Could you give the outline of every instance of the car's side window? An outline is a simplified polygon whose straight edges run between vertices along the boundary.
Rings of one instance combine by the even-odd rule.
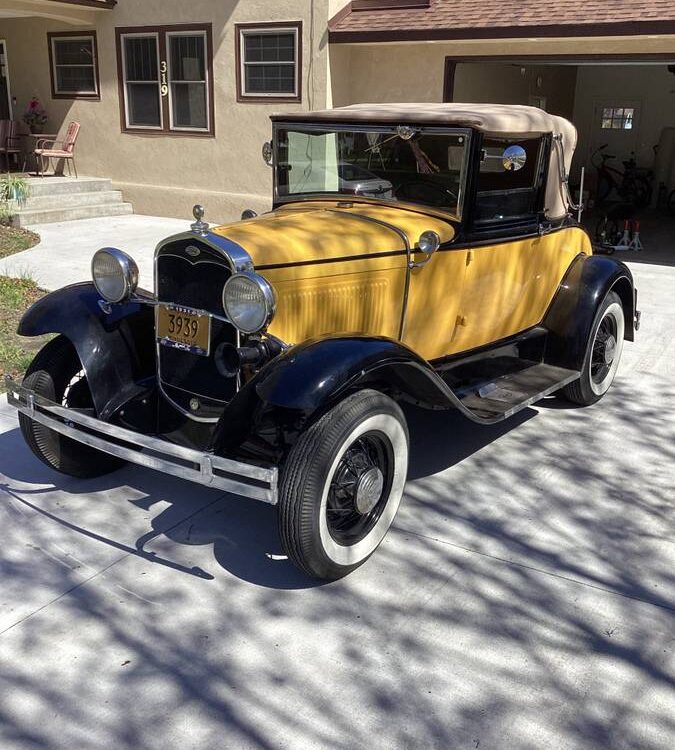
[[[474,221],[481,224],[508,222],[536,217],[541,187],[541,158],[545,140],[539,137],[532,138],[508,139],[486,138],[483,143],[480,167],[478,177]],[[519,169],[508,168],[504,161],[504,152],[511,147],[520,147],[524,152],[524,162]]]

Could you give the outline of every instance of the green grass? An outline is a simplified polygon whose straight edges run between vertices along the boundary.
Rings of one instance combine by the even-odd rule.
[[[40,240],[39,235],[26,229],[10,227],[0,223],[0,258],[2,258],[20,252],[36,245]]]
[[[16,379],[20,379],[38,350],[49,340],[50,336],[44,336],[33,338],[22,338],[16,332],[19,321],[26,309],[45,294],[32,279],[28,278],[19,279],[0,276],[0,393],[5,392],[4,377],[7,373]]]

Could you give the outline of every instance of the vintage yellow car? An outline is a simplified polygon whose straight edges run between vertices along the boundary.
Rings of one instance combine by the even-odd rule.
[[[210,229],[197,205],[191,230],[160,242],[155,252],[154,291],[139,289],[136,263],[120,249],[104,248],[92,255],[92,281],[67,287],[40,300],[26,314],[18,329],[23,335],[58,334],[37,354],[21,386],[8,380],[9,400],[19,410],[22,433],[33,452],[54,469],[78,477],[97,476],[130,461],[277,506],[281,540],[289,557],[307,573],[325,579],[338,579],[364,562],[379,545],[393,521],[405,488],[410,440],[401,401],[436,409],[456,409],[475,423],[492,424],[552,393],[584,406],[603,397],[615,377],[624,340],[632,341],[640,320],[631,272],[616,259],[593,254],[590,238],[574,217],[567,180],[577,132],[567,120],[524,105],[386,104],[273,116],[273,138],[262,151],[275,176],[273,210],[260,216],[247,209],[240,221]]]

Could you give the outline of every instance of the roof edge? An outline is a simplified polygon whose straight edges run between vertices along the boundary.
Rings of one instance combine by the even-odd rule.
[[[60,4],[74,5],[98,9],[112,9],[117,5],[117,0],[49,0],[52,2],[56,2]]]
[[[675,21],[657,21],[653,20],[583,24],[576,23],[529,26],[469,27],[456,29],[438,28],[428,29],[342,30],[335,28],[346,16],[342,10],[329,23],[329,43],[363,43],[466,40],[517,38],[586,37],[606,36],[675,35]]]

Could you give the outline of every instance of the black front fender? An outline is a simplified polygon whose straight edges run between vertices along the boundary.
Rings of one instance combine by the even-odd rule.
[[[214,434],[213,448],[220,454],[237,454],[241,449],[250,450],[269,460],[278,460],[308,423],[328,410],[349,393],[364,388],[374,388],[387,393],[397,400],[406,400],[430,408],[444,409],[456,407],[474,421],[483,422],[464,406],[429,364],[405,345],[387,338],[350,335],[308,341],[290,349],[266,365],[235,397],[226,409]]]
[[[154,324],[152,307],[138,302],[112,305],[108,314],[99,305],[101,298],[92,283],[81,283],[65,287],[44,297],[31,306],[19,322],[18,333],[24,336],[35,336],[51,333],[63,334],[74,345],[85,372],[99,417],[105,421],[123,403],[140,391],[135,382],[154,373]]]
[[[599,255],[590,256],[579,255],[572,263],[541,324],[549,331],[547,343],[546,361],[551,364],[572,369],[581,369],[589,336],[598,307],[608,292],[615,291],[621,299],[625,320],[625,339],[634,341],[635,323],[635,292],[632,274],[626,265],[610,257]]]

